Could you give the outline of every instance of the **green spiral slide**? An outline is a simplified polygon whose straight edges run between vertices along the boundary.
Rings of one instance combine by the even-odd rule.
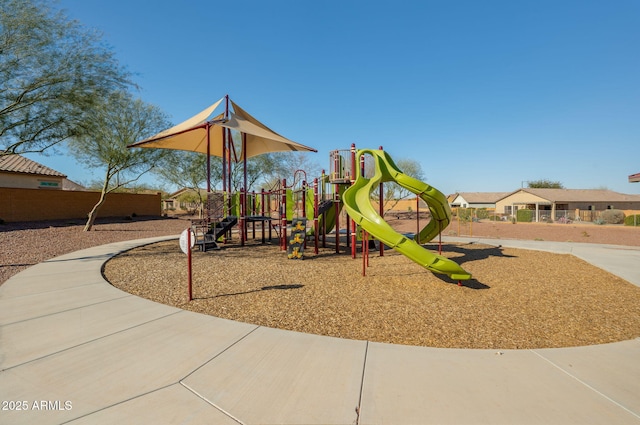
[[[357,159],[366,154],[373,156],[375,164],[375,175],[370,179],[363,177],[358,169],[356,182],[343,193],[342,200],[345,208],[349,216],[366,231],[386,245],[394,249],[425,268],[435,273],[445,274],[455,280],[466,280],[471,279],[471,275],[455,262],[442,256],[435,254],[424,248],[414,240],[397,232],[380,216],[371,203],[371,192],[378,187],[381,182],[393,181],[414,193],[428,204],[432,218],[427,226],[420,231],[418,241],[427,242],[431,240],[449,225],[451,218],[451,212],[446,197],[441,192],[427,184],[411,177],[401,172],[387,153],[381,150],[364,149],[357,152]]]

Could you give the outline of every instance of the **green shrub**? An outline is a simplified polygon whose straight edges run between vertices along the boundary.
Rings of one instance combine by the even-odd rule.
[[[479,219],[485,219],[489,218],[490,214],[488,210],[485,208],[481,208],[476,210],[476,217]]]
[[[603,219],[599,218],[596,219],[592,222],[597,225],[604,225],[605,223],[605,221]]]
[[[620,224],[624,222],[625,216],[624,212],[620,210],[614,209],[609,209],[611,210],[606,210],[601,213],[600,218],[603,221],[608,224]]]
[[[526,209],[522,209],[517,211],[516,215],[518,223],[519,222],[531,222],[533,219],[533,211],[531,210]]]
[[[624,222],[625,225],[630,226],[640,226],[640,214],[634,214],[636,215],[632,215],[625,217]]]
[[[469,208],[459,208],[458,211],[458,218],[463,222],[469,222],[471,219],[472,210]]]

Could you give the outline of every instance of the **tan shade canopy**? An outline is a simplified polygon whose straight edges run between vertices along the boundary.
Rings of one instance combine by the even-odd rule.
[[[207,128],[206,124],[211,116],[214,110],[219,106],[223,99],[221,99],[215,103],[196,115],[177,125],[161,132],[151,137],[135,143],[127,147],[137,147],[169,149],[191,151],[207,154]],[[214,125],[209,127],[211,155],[216,156],[222,156],[222,136],[223,129]],[[224,117],[220,114],[217,119],[221,120]]]
[[[257,120],[233,102],[234,113],[229,113],[229,118],[225,120],[224,114],[220,114],[211,119],[211,115],[224,99],[223,98],[206,109],[185,121],[169,129],[159,133],[147,139],[135,143],[127,147],[158,148],[191,151],[223,157],[223,134],[226,129],[235,130],[246,135],[246,152],[241,152],[241,160],[246,154],[246,158],[271,152],[288,151],[305,151],[318,152],[314,149],[294,142],[276,133]],[[207,150],[207,132],[209,136],[209,150]]]

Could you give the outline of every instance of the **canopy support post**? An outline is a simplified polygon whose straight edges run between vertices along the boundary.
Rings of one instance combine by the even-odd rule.
[[[211,191],[211,174],[210,151],[210,124],[208,121],[205,128],[206,129],[207,147],[207,187],[206,213],[207,215],[206,220],[207,228],[210,223],[211,212],[210,197],[209,195]]]
[[[243,182],[245,194],[248,192],[247,181],[247,159],[246,150],[247,144],[246,137],[246,133],[242,133],[242,146],[243,168]],[[244,220],[240,230],[246,235],[247,229],[247,225],[246,220]],[[242,197],[243,203],[242,207],[245,214],[247,210],[246,200],[246,196],[243,199]]]

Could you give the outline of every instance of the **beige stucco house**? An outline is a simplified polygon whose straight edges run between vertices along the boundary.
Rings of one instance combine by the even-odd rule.
[[[59,190],[86,190],[84,187],[68,179],[66,175],[20,155],[14,154],[0,156],[0,187],[11,188],[36,189]]]
[[[514,215],[518,209],[527,209],[535,211],[534,221],[544,221],[550,218],[555,221],[563,217],[573,220],[577,218],[590,222],[595,216],[596,212],[611,209],[616,209],[630,212],[640,210],[640,195],[624,194],[608,190],[588,189],[555,189],[543,188],[539,189],[529,188],[523,188],[515,191],[496,201],[496,214]]]
[[[462,192],[456,194],[450,202],[450,207],[471,208],[483,208],[492,209],[496,207],[496,202],[510,193],[508,192]]]
[[[194,198],[196,194],[193,189],[187,188],[182,188],[166,196],[162,201],[162,207],[164,211],[171,211],[174,213],[193,213],[196,211],[201,210],[203,206],[203,202],[196,202],[190,199]],[[207,198],[207,193],[206,189],[198,189],[200,197],[203,200]]]

